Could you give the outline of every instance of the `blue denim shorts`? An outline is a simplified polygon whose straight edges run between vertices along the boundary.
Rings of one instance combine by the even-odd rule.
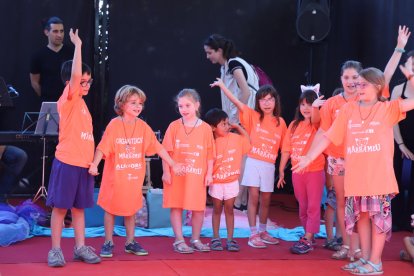
[[[55,158],[52,165],[48,188],[48,194],[46,204],[48,206],[65,209],[71,209],[72,207],[80,209],[89,208],[94,206],[93,194],[94,192],[94,177],[88,173],[88,168],[73,166],[62,162]]]

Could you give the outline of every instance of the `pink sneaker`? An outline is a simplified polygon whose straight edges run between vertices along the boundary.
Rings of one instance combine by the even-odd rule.
[[[267,247],[265,243],[261,240],[259,233],[250,236],[248,243],[249,246],[256,248],[265,248]]]
[[[261,241],[264,243],[270,244],[274,245],[279,244],[279,240],[273,237],[266,231],[259,233]]]

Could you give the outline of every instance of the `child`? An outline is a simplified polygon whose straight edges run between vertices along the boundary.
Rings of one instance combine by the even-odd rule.
[[[102,139],[96,150],[94,159],[88,172],[94,175],[98,174],[97,167],[104,156],[105,163],[99,196],[97,202],[105,211],[104,221],[105,231],[105,240],[100,253],[100,257],[112,257],[114,248],[113,239],[114,216],[124,216],[124,221],[126,232],[125,252],[141,256],[149,253],[134,240],[135,220],[135,214],[142,206],[142,187],[146,169],[145,155],[152,155],[156,153],[172,167],[175,173],[179,173],[181,169],[179,164],[175,163],[157,140],[153,131],[146,123],[137,117],[142,112],[146,97],[143,91],[134,86],[126,85],[118,90],[115,96],[114,110],[119,116],[111,120],[106,129]]]
[[[414,265],[414,237],[405,236],[403,241],[404,245],[404,249],[400,251],[400,256],[401,260],[406,261],[411,261]],[[412,214],[411,217],[411,227],[414,227],[414,214]]]
[[[211,241],[211,249],[219,251],[223,250],[223,248],[219,234],[220,222],[221,215],[224,204],[224,209],[227,231],[226,249],[229,251],[239,251],[239,246],[233,238],[234,226],[234,218],[233,207],[235,199],[239,191],[239,183],[238,179],[241,172],[241,163],[244,155],[250,150],[249,137],[245,130],[239,124],[230,124],[228,116],[223,110],[215,108],[208,111],[205,116],[205,121],[212,127],[215,140],[216,152],[216,158],[214,163],[213,176],[213,183],[209,188],[209,193],[213,200],[213,214],[212,218],[213,232],[213,238]],[[244,137],[229,131],[233,128],[245,136]]]
[[[64,257],[60,246],[63,223],[67,209],[71,209],[75,236],[74,258],[88,263],[98,263],[102,261],[90,246],[85,246],[85,232],[84,209],[94,206],[93,196],[94,178],[88,172],[89,165],[93,158],[94,144],[92,119],[83,97],[87,95],[92,83],[91,70],[87,65],[82,63],[81,54],[81,48],[82,42],[78,35],[78,29],[74,33],[72,28],[69,33],[71,41],[75,46],[73,61],[67,61],[62,65],[61,76],[66,86],[57,103],[59,116],[59,142],[56,148],[55,158],[52,166],[48,189],[48,196],[46,204],[53,207],[51,221],[51,229],[52,247],[48,255],[48,265],[52,267],[61,267],[65,265]]]
[[[292,180],[295,196],[299,204],[299,216],[305,231],[305,235],[289,249],[293,254],[305,254],[313,250],[314,234],[319,233],[320,223],[320,207],[325,180],[324,169],[325,160],[323,154],[320,154],[304,173],[292,173]],[[318,94],[313,90],[305,90],[301,95],[299,99],[299,105],[296,110],[295,119],[289,126],[283,142],[281,158],[279,169],[279,179],[277,185],[278,188],[283,187],[285,182],[284,177],[284,172],[288,159],[291,158],[293,167],[298,161],[298,157],[306,154],[318,128],[320,119],[319,114],[319,107],[324,104],[323,96],[318,98]]]
[[[273,86],[267,85],[261,86],[256,95],[256,106],[254,110],[250,108],[237,99],[225,85],[221,79],[217,78],[217,80],[209,86],[214,87],[218,86],[238,109],[240,113],[240,120],[242,125],[250,135],[252,148],[248,154],[245,165],[246,169],[244,173],[241,185],[248,186],[249,191],[248,212],[248,217],[251,233],[248,244],[255,248],[266,248],[266,244],[279,244],[278,240],[270,235],[266,230],[270,204],[271,195],[274,190],[274,185],[275,161],[277,157],[279,148],[286,131],[286,125],[284,120],[280,116],[280,102],[278,93]],[[257,229],[256,215],[260,199],[259,216],[259,229]]]
[[[175,241],[172,246],[176,252],[185,254],[191,253],[195,250],[205,252],[211,251],[208,244],[203,244],[200,240],[200,234],[204,216],[204,212],[206,204],[206,187],[212,183],[213,162],[215,155],[213,134],[210,126],[201,120],[199,112],[200,106],[200,95],[193,89],[184,89],[178,93],[176,100],[178,109],[182,117],[170,123],[165,135],[163,142],[163,146],[176,162],[184,163],[184,174],[180,176],[172,176],[166,162],[163,162],[163,178],[164,187],[163,208],[171,208],[170,218],[175,237]],[[191,247],[187,245],[184,239],[182,231],[182,213],[183,209],[192,210],[192,237],[190,241]]]
[[[382,94],[386,87],[384,74],[376,68],[367,68],[360,72],[357,87],[359,100],[347,104],[342,107],[337,118],[331,127],[321,138],[318,142],[312,145],[306,156],[301,157],[299,162],[291,169],[295,172],[299,172],[309,165],[331,142],[337,144],[344,142],[345,148],[346,170],[344,187],[346,200],[345,218],[347,232],[351,233],[356,222],[361,244],[362,258],[341,268],[345,270],[350,270],[352,274],[358,275],[367,274],[383,274],[381,258],[385,240],[390,238],[392,221],[391,214],[391,200],[398,192],[398,187],[393,169],[393,126],[405,116],[405,112],[414,109],[414,99],[396,100],[388,102],[383,100]],[[412,79],[412,71],[405,76]]]

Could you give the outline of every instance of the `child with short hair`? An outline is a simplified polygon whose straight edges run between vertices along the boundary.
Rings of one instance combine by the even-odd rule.
[[[313,250],[314,235],[318,233],[320,229],[320,207],[325,181],[324,167],[325,161],[323,154],[320,154],[304,173],[299,174],[295,173],[292,174],[292,180],[295,196],[299,204],[299,214],[300,220],[305,232],[304,236],[289,249],[293,254],[305,254]],[[284,171],[287,163],[290,157],[293,166],[297,163],[299,156],[306,154],[314,138],[320,122],[319,111],[319,107],[324,104],[323,96],[319,97],[318,92],[308,88],[304,90],[299,98],[299,105],[296,110],[295,118],[289,126],[283,142],[281,157],[279,168],[279,179],[277,183],[278,188],[283,187],[285,183],[284,176]]]
[[[221,213],[224,205],[224,209],[227,231],[227,239],[225,248],[229,251],[235,252],[239,251],[239,246],[233,238],[234,228],[234,218],[233,205],[239,191],[239,183],[238,179],[241,173],[241,166],[243,157],[250,149],[249,137],[246,131],[238,124],[230,124],[228,114],[222,110],[217,108],[213,108],[206,113],[205,120],[212,128],[215,140],[216,152],[216,158],[214,162],[213,177],[213,182],[209,188],[209,194],[213,200],[213,213],[212,217],[213,235],[211,242],[211,249],[218,251],[224,250],[219,234]],[[233,128],[243,135],[240,135],[229,131]]]
[[[119,116],[111,120],[106,129],[101,141],[97,147],[94,158],[89,170],[92,175],[98,175],[97,167],[102,159],[105,158],[105,163],[101,185],[97,203],[105,210],[104,220],[105,232],[105,240],[100,253],[100,257],[112,257],[114,245],[113,240],[114,216],[123,216],[126,234],[125,252],[141,256],[149,253],[134,240],[135,228],[135,215],[142,206],[142,188],[145,178],[146,166],[145,157],[157,153],[178,175],[181,171],[181,165],[174,162],[158,141],[153,131],[147,123],[138,118],[143,109],[146,97],[143,91],[136,86],[124,85],[117,91],[114,101],[114,110]]]
[[[171,208],[170,218],[175,237],[175,241],[173,244],[174,251],[185,254],[191,253],[195,250],[205,252],[211,251],[208,244],[203,244],[200,239],[200,235],[204,217],[204,212],[206,205],[206,187],[212,183],[213,163],[215,156],[214,139],[211,127],[200,119],[200,108],[201,102],[199,94],[193,89],[182,89],[176,97],[176,101],[181,118],[170,123],[163,140],[163,145],[174,161],[184,163],[183,175],[171,175],[170,169],[163,160],[163,178],[164,187],[163,208]],[[192,211],[192,237],[190,241],[191,247],[187,245],[184,239],[182,231],[182,215],[183,209]]]
[[[48,265],[52,267],[61,267],[65,265],[65,260],[61,248],[61,237],[64,219],[67,209],[71,209],[75,236],[74,259],[83,261],[87,263],[98,263],[102,260],[95,254],[93,248],[85,245],[85,229],[84,208],[91,208],[94,204],[93,196],[94,178],[87,172],[93,157],[94,143],[92,119],[83,97],[87,95],[92,84],[91,69],[87,65],[82,63],[81,47],[82,43],[77,30],[73,32],[72,28],[69,33],[71,40],[75,47],[73,60],[65,62],[62,66],[61,77],[66,86],[57,103],[59,118],[59,142],[57,146],[52,166],[48,189],[47,206],[52,206],[51,227],[52,248],[48,254]]]
[[[246,160],[244,173],[241,185],[247,186],[249,190],[248,211],[248,218],[251,234],[247,244],[255,248],[267,248],[266,244],[278,244],[279,240],[271,236],[267,231],[267,220],[268,222],[271,195],[274,190],[275,168],[275,163],[279,149],[285,135],[287,129],[285,121],[280,116],[280,102],[279,95],[274,87],[270,85],[263,85],[258,91],[255,98],[255,109],[250,108],[235,97],[232,92],[228,89],[219,77],[210,87],[219,87],[234,105],[237,107],[240,114],[240,122],[249,134],[252,147]],[[259,227],[257,230],[257,221],[256,217],[259,208]]]

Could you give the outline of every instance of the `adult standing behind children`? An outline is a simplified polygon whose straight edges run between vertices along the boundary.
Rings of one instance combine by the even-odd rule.
[[[239,101],[253,109],[255,108],[255,97],[256,93],[259,88],[259,82],[258,77],[252,66],[243,59],[239,57],[239,52],[236,48],[232,40],[226,38],[218,34],[212,34],[204,41],[204,48],[207,58],[214,64],[220,64],[221,78],[225,85]],[[238,110],[221,89],[221,95],[222,109],[228,114],[230,123],[234,124],[239,122]],[[248,190],[245,186],[240,186],[240,190],[235,202],[235,207],[242,210],[247,208]],[[243,161],[242,172],[244,165]]]
[[[70,47],[63,44],[64,38],[64,29],[63,20],[58,17],[54,16],[42,22],[44,35],[48,38],[48,44],[44,47],[43,47],[33,54],[30,66],[30,77],[31,85],[38,97],[40,97],[41,101],[57,101],[64,88],[60,76],[60,72],[62,64],[73,57],[73,48]]]
[[[153,131],[148,124],[138,118],[143,109],[146,98],[144,92],[137,87],[129,85],[125,85],[117,91],[114,101],[114,110],[119,116],[111,120],[106,129],[102,139],[97,147],[94,159],[88,171],[93,175],[98,175],[97,165],[105,156],[105,163],[99,196],[97,202],[105,211],[104,221],[105,231],[105,240],[100,253],[100,257],[112,257],[114,245],[113,240],[114,219],[115,215],[124,217],[124,221],[126,232],[125,252],[141,256],[149,254],[134,238],[135,230],[135,215],[142,206],[142,188],[145,177],[146,167],[145,157],[156,153],[171,166],[175,174],[181,174],[181,165],[175,163],[158,141]]]
[[[47,205],[53,207],[51,221],[51,229],[52,247],[48,255],[48,266],[59,267],[66,265],[61,248],[61,238],[63,223],[67,209],[71,209],[75,236],[74,259],[83,261],[87,263],[98,263],[102,260],[94,253],[94,249],[89,246],[85,246],[85,224],[84,209],[93,206],[94,177],[88,173],[88,169],[93,159],[94,151],[94,142],[92,120],[90,113],[83,97],[88,94],[92,82],[90,66],[82,63],[82,55],[81,50],[82,42],[78,35],[78,29],[74,33],[72,28],[69,33],[71,41],[75,46],[73,60],[65,62],[62,66],[61,76],[66,86],[57,103],[59,116],[59,140],[52,166],[48,189]]]

